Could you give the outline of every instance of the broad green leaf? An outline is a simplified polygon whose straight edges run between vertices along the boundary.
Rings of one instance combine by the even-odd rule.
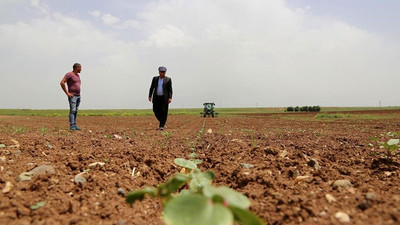
[[[247,197],[240,193],[229,188],[224,186],[218,187],[208,186],[208,185],[203,188],[203,194],[207,197],[213,200],[214,196],[221,196],[226,202],[229,206],[232,206],[240,208],[245,209],[249,208],[251,204]]]
[[[263,221],[257,216],[251,212],[247,210],[235,207],[230,206],[229,209],[230,209],[234,216],[235,221],[242,225],[265,225],[265,222]]]
[[[215,176],[213,172],[209,171],[208,172],[198,173],[194,173],[192,174],[192,178],[189,184],[190,189],[195,192],[197,192],[201,191],[204,186],[209,185],[210,185]]]
[[[391,139],[386,143],[389,145],[398,145],[400,141],[399,139]]]
[[[391,146],[387,143],[383,143],[381,146],[386,149],[389,149],[390,147]]]
[[[44,206],[46,203],[47,202],[44,201],[40,202],[36,203],[38,204],[33,205],[30,207],[32,210],[36,210]]]
[[[139,201],[143,200],[146,194],[147,194],[153,197],[157,195],[157,189],[148,187],[145,188],[140,190],[139,190],[131,192],[126,196],[126,202],[132,205],[135,201],[139,200]]]
[[[200,159],[191,159],[193,160],[189,160],[193,162],[197,165],[202,163],[202,160]]]
[[[175,164],[182,167],[190,169],[196,169],[197,167],[197,165],[192,161],[181,158],[176,158],[174,161]]]
[[[218,203],[214,204],[205,197],[197,194],[186,194],[184,195],[179,195],[171,200],[165,205],[164,210],[164,214],[163,218],[164,222],[168,225],[232,225],[234,221],[233,216],[229,209]]]
[[[390,151],[394,151],[400,148],[399,147],[399,146],[395,144],[393,145],[389,145],[389,148],[388,148]]]
[[[185,189],[181,191],[180,190],[179,195],[183,195],[192,194],[192,193],[189,189]]]
[[[189,154],[189,157],[194,158],[198,157],[197,156],[197,154],[193,152]]]
[[[175,174],[173,177],[164,184],[162,184],[158,186],[159,192],[161,196],[166,196],[177,191],[178,190],[188,181],[190,177],[188,175],[182,174]]]

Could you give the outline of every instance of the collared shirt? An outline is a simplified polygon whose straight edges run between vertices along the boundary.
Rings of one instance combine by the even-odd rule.
[[[158,81],[157,94],[158,96],[162,96],[164,95],[163,86],[164,78],[162,78],[160,77]]]

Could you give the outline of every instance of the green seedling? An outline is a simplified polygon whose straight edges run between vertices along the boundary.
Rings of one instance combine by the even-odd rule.
[[[190,161],[194,162],[197,166],[198,165],[202,163],[202,160],[200,159],[191,159]]]
[[[166,131],[164,133],[163,131],[164,139],[164,140],[162,144],[162,147],[165,148],[168,141],[171,135],[171,133]]]
[[[205,124],[205,119],[202,126],[202,127],[197,133],[196,138],[197,142],[200,142],[202,138],[203,132],[204,134]]]
[[[194,152],[193,152],[189,154],[189,157],[192,158],[196,158],[197,156],[198,155]]]
[[[251,145],[253,148],[257,146],[258,144],[256,136],[255,131],[248,129],[242,129],[243,132],[249,136],[250,136],[251,140]]]
[[[50,149],[54,148],[55,147],[51,145],[49,141],[46,141],[45,145]]]
[[[12,126],[11,128],[12,132],[10,133],[15,134],[21,134],[29,130],[27,129],[29,128],[25,127]]]
[[[47,131],[47,128],[43,126],[43,127],[40,128],[40,132],[43,137],[46,133]]]
[[[113,135],[109,135],[107,134],[103,136],[108,139],[113,139]]]
[[[245,169],[249,169],[254,167],[254,165],[246,163],[241,163],[240,166]]]
[[[32,210],[36,210],[44,206],[46,203],[47,202],[44,201],[40,202],[36,203],[38,204],[33,205],[30,207]]]
[[[191,170],[197,169],[197,165],[194,161],[190,160],[188,160],[181,158],[176,158],[174,161],[175,164],[184,168]]]
[[[206,172],[202,172],[198,169],[194,168],[191,174],[185,174],[179,173],[174,175],[165,183],[161,184],[154,188],[147,187],[143,189],[134,191],[129,193],[126,198],[126,202],[132,205],[137,201],[143,200],[146,195],[153,197],[161,198],[163,205],[163,220],[166,225],[231,225],[235,223],[243,225],[263,225],[266,223],[257,216],[248,210],[251,204],[247,197],[242,194],[224,186],[213,186],[211,183],[214,178],[214,174],[210,171]],[[193,163],[190,167],[194,167]]]
[[[198,165],[202,163],[202,160],[200,159],[195,159],[195,158],[188,160],[181,158],[176,158],[174,161],[175,164],[184,168],[191,170],[196,169]]]
[[[202,126],[202,128],[196,133],[196,137],[195,140],[188,142],[188,143],[190,150],[194,152],[196,149],[197,142],[198,143],[202,141],[202,135],[204,134],[205,124],[205,119]]]
[[[381,154],[388,160],[391,161],[393,157],[400,155],[400,150],[399,152],[400,147],[399,144],[400,140],[398,139],[390,139],[388,142],[384,143],[381,144],[381,148],[387,150]]]
[[[392,161],[394,157],[400,155],[400,146],[399,144],[400,140],[398,139],[390,139],[389,141],[385,142],[380,142],[378,137],[374,137],[370,139],[370,140],[377,143],[380,149],[384,149],[386,151],[380,152],[373,152],[369,154],[374,155],[379,155],[381,156],[388,161]],[[369,145],[371,146],[375,146],[374,145],[370,143]],[[391,134],[387,136],[391,136],[392,133],[389,133]]]

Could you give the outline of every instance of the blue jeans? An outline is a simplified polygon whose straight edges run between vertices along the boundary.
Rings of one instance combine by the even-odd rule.
[[[75,126],[76,124],[77,113],[78,111],[81,100],[81,96],[79,95],[75,95],[77,96],[69,97],[68,98],[70,110],[69,117],[70,126]]]

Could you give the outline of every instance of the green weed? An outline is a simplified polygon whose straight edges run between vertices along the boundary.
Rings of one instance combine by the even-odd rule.
[[[45,135],[47,131],[47,128],[43,126],[40,128],[40,132],[42,136],[46,136]]]
[[[164,138],[163,142],[161,146],[163,147],[161,148],[165,148],[168,141],[171,135],[171,133],[166,131],[162,133],[164,137]]]

